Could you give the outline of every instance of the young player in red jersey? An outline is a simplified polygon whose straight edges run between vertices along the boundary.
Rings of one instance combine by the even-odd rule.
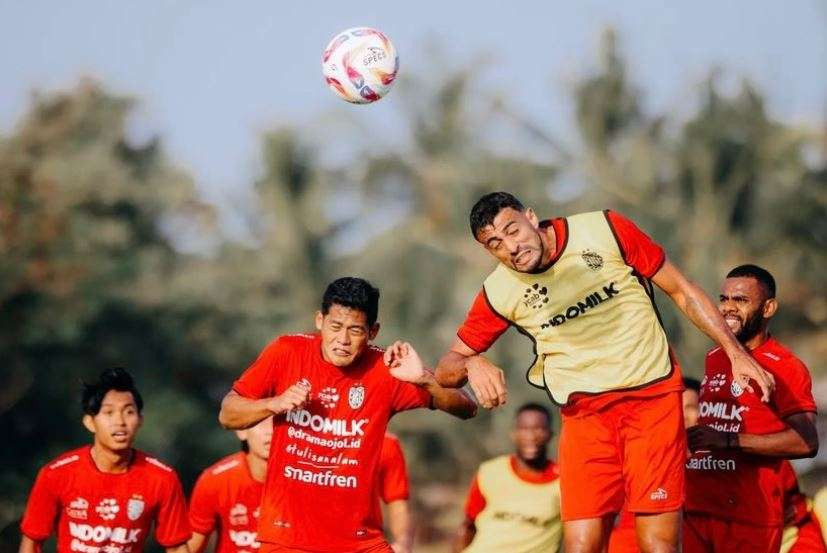
[[[608,548],[608,553],[640,553],[635,525],[635,515],[628,510],[624,509],[611,533]],[[699,404],[700,382],[696,378],[686,377],[683,379],[684,387],[682,397],[683,415],[685,427],[690,427],[697,424],[699,413]]]
[[[789,461],[785,460],[781,464],[780,478],[784,492],[784,529],[780,553],[827,553],[827,544],[825,544],[820,523],[813,510],[813,502],[802,493],[799,487],[796,473]]]
[[[492,553],[502,551],[513,553],[552,553],[559,551],[562,540],[562,527],[560,517],[560,492],[558,466],[548,457],[548,446],[553,436],[551,425],[551,414],[543,405],[528,403],[519,407],[516,413],[511,437],[515,447],[513,454],[494,458],[483,463],[474,477],[465,503],[465,516],[452,545],[453,553]]]
[[[706,357],[705,376],[701,387],[699,425],[688,429],[688,442],[693,455],[687,463],[687,497],[684,527],[684,549],[686,553],[762,552],[777,553],[780,547],[784,517],[783,501],[784,491],[781,479],[782,458],[812,457],[818,450],[818,436],[814,425],[816,408],[811,389],[811,379],[806,366],[768,332],[769,323],[778,308],[774,279],[765,269],[752,265],[742,265],[729,272],[721,290],[719,308],[731,330],[761,365],[775,377],[776,387],[767,404],[733,377],[729,360],[719,348],[711,350]]]
[[[123,368],[103,371],[97,383],[85,385],[82,398],[84,426],[94,435],[94,443],[65,453],[42,468],[31,491],[21,526],[22,538],[19,553],[41,552],[44,541],[57,529],[57,552],[62,553],[138,553],[143,550],[151,526],[155,524],[155,540],[170,552],[186,553],[190,529],[187,521],[186,506],[180,482],[174,470],[159,461],[132,447],[142,421],[142,399],[130,375]]]
[[[563,423],[559,449],[565,550],[569,553],[596,553],[604,549],[616,515],[625,505],[644,516],[635,517],[643,552],[677,552],[684,490],[685,435],[681,413],[681,377],[653,304],[652,283],[661,288],[697,327],[723,346],[740,383],[750,390],[752,378],[768,399],[773,380],[738,343],[706,294],[666,259],[664,251],[630,221],[613,211],[585,213],[541,222],[534,212],[509,193],[497,192],[482,197],[471,210],[470,220],[473,237],[500,263],[487,278],[451,348],[439,362],[436,375],[442,385],[459,386],[467,380],[483,407],[493,408],[505,402],[507,394],[503,371],[481,356],[510,325],[531,337],[537,359],[527,375],[531,383],[547,390],[552,400],[562,406]]]
[[[200,553],[205,550],[210,534],[217,532],[216,553],[242,553],[261,548],[256,536],[273,428],[272,417],[267,417],[251,428],[236,432],[243,445],[243,451],[224,458],[202,472],[191,495],[189,510],[189,519],[193,533],[188,545],[191,553]],[[391,533],[395,539],[392,545],[396,553],[409,553],[413,536],[410,513],[408,507],[408,482],[404,459],[398,440],[388,433],[384,439],[378,474],[376,509],[380,512],[377,516],[381,520],[381,508],[378,503],[379,496],[388,504]]]
[[[319,335],[282,336],[267,346],[257,360],[239,378],[223,401],[219,419],[226,428],[242,430],[274,414],[274,430],[258,529],[261,553],[290,551],[359,552],[392,551],[382,535],[381,524],[375,517],[375,482],[382,441],[390,416],[405,410],[431,406],[461,417],[472,417],[477,406],[463,391],[441,388],[410,345],[396,341],[386,352],[368,345],[378,332],[377,319],[379,291],[362,279],[346,277],[329,284],[315,320]]]

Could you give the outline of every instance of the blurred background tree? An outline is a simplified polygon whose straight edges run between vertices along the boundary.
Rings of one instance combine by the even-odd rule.
[[[736,94],[721,94],[714,72],[699,88],[697,109],[687,118],[645,112],[643,93],[630,80],[613,32],[603,36],[597,71],[584,76],[572,90],[577,136],[564,141],[502,99],[480,97],[471,72],[459,67],[435,85],[412,77],[398,84],[410,136],[399,147],[358,151],[347,165],[322,163],[324,147],[296,128],[276,128],[262,137],[262,173],[253,185],[254,199],[242,214],[249,240],[230,241],[216,222],[215,209],[198,198],[191,178],[164,155],[161,140],[130,144],[123,129],[135,103],[88,81],[67,92],[34,96],[30,110],[10,135],[0,137],[0,438],[9,446],[0,451],[0,550],[17,547],[16,525],[37,468],[60,452],[90,439],[79,423],[79,384],[109,366],[122,365],[134,372],[147,403],[139,445],[175,465],[188,488],[201,469],[237,447],[234,437],[217,426],[219,398],[268,340],[281,333],[308,330],[325,284],[336,276],[358,273],[382,288],[380,345],[404,336],[433,364],[448,345],[492,262],[470,237],[466,214],[477,197],[488,191],[507,188],[546,217],[608,207],[625,213],[665,246],[671,258],[714,295],[722,275],[734,264],[748,261],[766,265],[778,278],[782,308],[774,328],[811,366],[818,379],[826,353],[827,298],[822,290],[827,238],[827,142],[823,124],[803,127],[772,119],[758,90],[745,81]],[[426,412],[400,415],[391,425],[405,443],[419,516],[421,539],[440,543],[459,518],[465,487],[481,459],[507,450],[512,408],[525,400],[546,401],[545,394],[524,382],[531,349],[524,337],[509,331],[490,353],[508,372],[512,404],[502,412],[483,412],[469,423]],[[699,375],[708,341],[659,298],[667,329],[687,373]],[[505,128],[543,155],[519,155],[486,139]]]

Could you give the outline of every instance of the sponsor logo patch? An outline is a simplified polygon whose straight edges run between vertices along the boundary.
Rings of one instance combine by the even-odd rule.
[[[650,499],[654,501],[660,501],[668,499],[668,493],[663,488],[659,488],[650,494]]]
[[[117,501],[113,498],[103,498],[96,507],[96,511],[103,520],[113,520],[120,509]]]

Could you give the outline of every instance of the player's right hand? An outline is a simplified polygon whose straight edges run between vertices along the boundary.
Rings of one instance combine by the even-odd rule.
[[[294,384],[278,396],[274,397],[269,408],[275,414],[283,414],[295,409],[303,407],[309,399],[310,387],[306,381],[302,380]]]
[[[504,371],[480,355],[476,356],[466,362],[468,382],[478,401],[485,408],[491,409],[506,404],[508,394],[505,382]]]
[[[733,381],[749,392],[755,391],[749,381],[753,380],[759,385],[763,402],[770,402],[771,395],[775,388],[775,380],[772,374],[762,368],[752,356],[745,352],[740,352],[729,358],[731,361],[731,368]]]

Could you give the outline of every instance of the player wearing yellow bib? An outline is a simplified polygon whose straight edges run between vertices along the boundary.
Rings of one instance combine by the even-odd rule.
[[[544,221],[511,194],[500,192],[484,195],[472,209],[470,219],[473,237],[500,263],[486,280],[455,341],[438,365],[437,378],[442,385],[459,386],[467,380],[483,406],[490,408],[503,404],[507,396],[503,371],[481,355],[510,325],[532,338],[536,359],[527,376],[531,384],[546,389],[552,401],[562,406],[563,425],[559,452],[565,549],[567,553],[597,553],[604,550],[616,514],[627,504],[634,517],[639,545],[644,553],[677,551],[684,490],[685,437],[682,416],[680,370],[671,354],[654,305],[652,283],[661,288],[696,326],[721,345],[731,361],[734,375],[746,390],[753,378],[767,401],[774,381],[737,341],[709,297],[666,259],[663,250],[626,218],[609,210]]]
[[[560,495],[559,476],[556,464],[548,458],[548,445],[552,437],[550,412],[543,405],[528,403],[517,409],[514,428],[510,434],[516,450],[510,455],[503,455],[482,463],[471,485],[465,507],[465,518],[460,527],[453,545],[453,553],[501,553],[553,553],[559,550],[562,538],[562,526],[560,518]]]

